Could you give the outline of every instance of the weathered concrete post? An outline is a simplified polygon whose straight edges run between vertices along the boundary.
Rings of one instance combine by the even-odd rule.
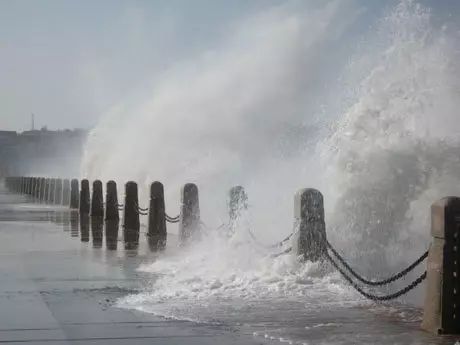
[[[62,203],[62,196],[63,188],[62,179],[58,178],[59,179],[55,179],[55,187],[54,200],[54,204],[59,205],[63,204]]]
[[[439,334],[460,334],[460,198],[456,197],[446,197],[433,204],[431,208],[431,228],[432,242],[430,246],[427,264],[427,275],[426,292],[422,328],[428,331]]]
[[[93,244],[93,248],[100,248],[102,247],[103,239],[103,217],[99,216],[92,216],[91,219],[91,229]]]
[[[45,200],[45,194],[46,182],[46,178],[40,178],[40,186],[39,199],[42,204]]]
[[[79,207],[79,181],[76,179],[72,179],[71,182],[70,202],[70,208],[73,209],[78,209]]]
[[[195,184],[191,183],[187,183],[182,187],[181,192],[181,209],[179,225],[179,234],[180,242],[184,244],[191,239],[198,235],[200,227],[200,214],[199,201],[198,188]]]
[[[81,179],[80,199],[80,203],[79,208],[80,214],[89,214],[90,210],[90,197],[89,182],[87,179],[83,179],[82,181]]]
[[[164,189],[162,183],[156,181],[151,184],[150,191],[149,216],[148,229],[147,235],[149,244],[152,250],[160,249],[164,249],[166,245],[167,235],[166,221],[165,214],[165,210]]]
[[[43,199],[44,203],[48,203],[49,192],[50,186],[50,178],[46,178],[45,181],[45,185],[43,193]]]
[[[88,213],[80,213],[79,216],[80,226],[80,230],[81,242],[89,242],[89,226],[90,218]]]
[[[293,245],[294,253],[298,256],[302,256],[304,260],[314,261],[322,260],[327,249],[326,242],[326,235],[324,215],[323,196],[318,190],[308,188],[298,191],[295,196],[294,208],[295,224],[293,240]]]
[[[248,197],[243,187],[241,186],[235,186],[230,189],[229,194],[228,206],[229,216],[229,227],[230,235],[234,233],[236,224],[241,215],[248,207]]]
[[[106,203],[105,218],[107,221],[110,220],[119,220],[118,199],[116,182],[112,180],[107,182],[106,187]]]
[[[34,198],[37,198],[37,196],[39,188],[39,178],[35,177],[33,179],[33,189],[32,194]]]
[[[100,180],[96,180],[94,181],[93,182],[93,186],[91,204],[91,216],[94,217],[100,217],[102,218],[104,215],[103,194],[103,190],[102,183]],[[101,224],[102,224],[102,220],[101,219]]]
[[[123,216],[124,238],[126,244],[128,248],[138,245],[139,235],[139,230],[140,226],[139,215],[137,208],[138,204],[138,188],[136,183],[132,181],[126,183],[125,188],[124,212]]]
[[[21,179],[21,185],[20,192],[21,194],[25,194],[26,186],[26,177],[22,176]]]
[[[106,244],[106,248],[109,250],[115,250],[117,249],[118,239],[119,219],[115,219],[113,220],[106,220],[105,222]]]
[[[30,191],[31,181],[30,177],[27,177],[26,180],[26,189],[25,194],[30,194]]]
[[[36,186],[35,191],[35,197],[38,201],[40,200],[40,196],[41,186],[42,178],[37,178]]]
[[[51,178],[50,181],[49,193],[48,198],[48,203],[50,204],[54,204],[55,194],[56,183],[56,179],[55,178]]]
[[[71,195],[70,186],[70,180],[68,179],[64,179],[63,182],[63,188],[62,201],[62,205],[65,206],[69,206],[70,204],[70,193]]]

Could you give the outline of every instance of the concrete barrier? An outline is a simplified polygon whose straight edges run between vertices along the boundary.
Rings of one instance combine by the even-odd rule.
[[[150,248],[153,250],[164,249],[166,245],[167,237],[167,230],[166,225],[165,210],[164,189],[162,183],[156,181],[151,184],[150,189],[149,215],[148,226],[148,231],[147,235]]]
[[[54,204],[57,205],[61,205],[62,203],[63,184],[62,179],[58,178],[56,179],[55,180],[55,187],[54,200]]]
[[[198,188],[195,184],[191,183],[187,183],[182,187],[181,192],[181,208],[179,226],[179,235],[180,243],[183,244],[187,243],[188,241],[197,237],[199,233],[200,227],[200,214],[199,199]]]
[[[62,201],[62,205],[67,207],[70,206],[70,193],[71,195],[70,186],[70,180],[68,179],[64,179],[63,182],[63,188]]]
[[[293,240],[293,249],[295,254],[306,260],[313,262],[324,259],[327,248],[326,243],[326,235],[324,215],[323,196],[318,190],[312,189],[302,189],[295,194],[294,211],[295,220]]]
[[[426,292],[422,328],[433,333],[442,334],[460,334],[460,198],[456,197],[447,197],[433,204],[431,208],[431,230],[432,240],[429,251],[427,265],[427,273]]]
[[[56,180],[55,178],[50,178],[49,192],[48,197],[48,203],[50,204],[54,204],[55,200],[55,196]]]
[[[71,182],[70,202],[70,208],[73,209],[78,209],[79,207],[79,181],[76,179],[72,179]]]
[[[102,183],[100,180],[96,180],[93,182],[93,186],[91,202],[91,216],[94,217],[101,217],[101,222],[102,224],[102,219],[104,215],[103,194],[103,190]]]
[[[90,197],[89,182],[87,179],[83,179],[82,181],[81,179],[80,194],[80,201],[79,210],[80,214],[89,214],[90,212]]]
[[[235,227],[238,220],[241,216],[243,212],[247,210],[248,206],[248,197],[243,187],[241,186],[235,186],[230,189],[229,194],[228,202],[229,222],[229,227],[228,231],[231,233],[228,235],[232,235],[235,231]]]
[[[118,198],[117,191],[117,187],[116,182],[111,180],[107,182],[106,187],[106,199],[105,216],[105,220],[119,220]]]
[[[124,201],[123,224],[125,248],[130,249],[136,248],[138,244],[139,240],[139,233],[140,225],[138,209],[138,188],[136,182],[130,181],[125,184],[125,197]]]

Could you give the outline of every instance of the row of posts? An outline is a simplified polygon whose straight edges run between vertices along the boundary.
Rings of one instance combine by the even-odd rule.
[[[431,230],[432,240],[429,251],[427,266],[427,289],[422,327],[428,331],[447,334],[460,334],[460,198],[448,197],[434,203],[431,208]],[[105,213],[102,190],[102,182],[98,180],[94,181],[91,196],[88,179],[82,180],[79,188],[78,179],[68,180],[27,177],[8,177],[6,183],[8,188],[16,192],[30,195],[43,202],[60,205],[64,205],[79,209],[80,215],[89,215],[118,221],[120,206],[117,197],[117,187],[115,181],[109,181],[106,186]],[[294,210],[295,222],[292,248],[294,253],[310,261],[321,261],[327,251],[323,199],[322,193],[314,189],[302,189],[295,195]],[[179,218],[179,236],[181,243],[185,243],[196,235],[200,227],[200,211],[197,185],[188,183],[181,188],[181,206]],[[150,185],[150,201],[148,209],[148,233],[149,243],[159,248],[166,246],[166,217],[163,184],[155,182]],[[125,186],[125,195],[123,207],[123,226],[126,234],[135,238],[139,236],[139,213],[138,188],[136,182],[128,182]],[[242,186],[231,188],[229,195],[229,227],[239,216],[242,210],[247,208],[247,196]]]
[[[106,195],[104,204],[103,191],[103,183],[99,180],[95,180],[92,184],[92,190],[90,190],[90,184],[88,180],[67,179],[35,177],[6,177],[6,184],[9,189],[19,194],[30,195],[40,202],[48,204],[65,206],[78,210],[81,216],[85,215],[103,218],[107,221],[119,221],[119,211],[123,210],[123,227],[126,235],[135,241],[139,236],[141,208],[139,204],[137,183],[130,181],[125,184],[124,204],[119,204],[117,186],[116,181],[108,181],[106,185]],[[163,184],[157,181],[150,185],[150,197],[148,211],[148,230],[147,237],[152,247],[160,249],[165,247],[167,236],[164,190]],[[181,207],[178,221],[180,238],[181,243],[185,243],[198,235],[200,227],[200,214],[198,188],[194,183],[186,183],[181,190]]]

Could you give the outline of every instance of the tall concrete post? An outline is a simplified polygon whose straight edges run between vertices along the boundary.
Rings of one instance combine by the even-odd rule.
[[[179,225],[179,235],[180,243],[184,244],[195,237],[199,234],[200,224],[200,214],[199,201],[198,188],[195,184],[191,183],[187,183],[182,187],[181,192],[181,209]]]
[[[229,194],[228,204],[229,220],[229,231],[231,236],[235,231],[235,226],[243,212],[247,210],[248,206],[248,197],[243,187],[241,186],[235,186],[230,189]]]
[[[51,178],[50,181],[49,193],[48,198],[48,203],[50,204],[54,204],[55,196],[56,180],[55,178]]]
[[[33,179],[33,185],[32,196],[35,198],[33,199],[37,198],[37,192],[39,188],[39,178],[35,177]]]
[[[139,231],[140,227],[139,214],[137,209],[138,205],[138,188],[136,183],[132,181],[125,183],[125,190],[124,211],[123,216],[124,238],[126,245],[127,243],[129,248],[137,245],[139,238]]]
[[[101,225],[102,223],[102,218],[104,215],[103,194],[103,190],[102,183],[100,180],[96,180],[94,181],[93,182],[93,186],[91,204],[91,216],[94,217],[101,217]]]
[[[151,184],[150,189],[149,217],[148,226],[148,233],[147,233],[149,245],[152,250],[161,249],[165,248],[166,244],[167,237],[167,233],[165,213],[165,208],[164,189],[162,183],[156,181]]]
[[[62,203],[62,199],[63,187],[62,179],[58,178],[56,179],[55,180],[55,187],[54,200],[54,204],[59,205],[63,204]]]
[[[111,220],[106,220],[105,222],[106,244],[106,248],[109,250],[117,250],[118,238],[119,220],[117,219],[113,219]]]
[[[90,212],[90,195],[89,182],[87,179],[83,179],[82,181],[81,179],[80,196],[80,203],[79,208],[80,214],[89,214]]]
[[[63,182],[63,188],[62,201],[62,205],[65,206],[69,206],[70,204],[70,193],[71,195],[70,186],[70,180],[68,179],[64,179]]]
[[[431,208],[431,230],[432,240],[429,251],[427,263],[427,275],[426,292],[422,328],[428,331],[439,334],[460,334],[460,198],[456,197],[446,197],[433,204]]]
[[[91,229],[93,244],[93,248],[100,248],[102,247],[103,239],[103,217],[99,216],[92,216],[91,219]]]
[[[108,220],[119,220],[118,199],[116,182],[111,180],[107,182],[106,187],[106,204],[105,219]],[[117,227],[118,229],[118,224]]]
[[[324,215],[323,196],[318,190],[312,189],[302,189],[296,193],[295,198],[294,206],[295,226],[293,240],[293,246],[294,252],[297,256],[301,256],[305,260],[315,262],[323,259],[327,249],[326,242],[326,235]]]
[[[44,201],[44,194],[46,186],[46,179],[42,177],[41,179],[40,177],[40,184],[39,199],[40,203],[43,203]]]
[[[70,208],[73,209],[78,209],[79,207],[79,181],[76,179],[72,179],[71,182],[70,202]]]
[[[45,180],[45,184],[43,194],[43,201],[44,203],[48,203],[48,199],[50,186],[50,178],[46,178]]]
[[[41,178],[37,178],[36,186],[35,191],[35,198],[38,200],[36,201],[40,201],[41,185],[42,180]]]

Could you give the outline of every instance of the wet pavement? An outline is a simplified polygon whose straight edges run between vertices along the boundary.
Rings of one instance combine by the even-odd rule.
[[[65,208],[36,204],[28,197],[12,194],[0,186],[0,344],[152,344],[264,344],[265,340],[221,326],[166,319],[150,314],[118,308],[114,305],[118,298],[140,290],[147,278],[135,270],[141,263],[153,260],[155,254],[149,251],[141,234],[140,245],[125,245],[121,233],[115,225],[107,227],[97,222],[92,223]]]

